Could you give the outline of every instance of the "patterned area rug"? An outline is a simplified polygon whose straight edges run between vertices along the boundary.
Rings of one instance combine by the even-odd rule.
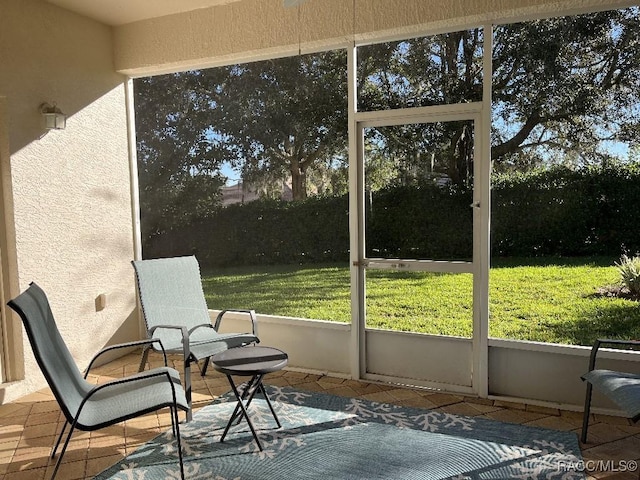
[[[582,460],[576,434],[431,411],[270,386],[267,390],[283,427],[278,430],[265,401],[257,395],[249,410],[264,448],[260,452],[245,421],[233,427],[222,444],[218,441],[235,405],[235,398],[229,393],[197,412],[192,422],[180,425],[185,456],[186,479],[240,480],[291,479],[385,479],[583,479],[583,474],[571,470],[570,466]],[[169,430],[141,447],[122,461],[94,478],[102,480],[132,480],[179,479],[175,439]]]

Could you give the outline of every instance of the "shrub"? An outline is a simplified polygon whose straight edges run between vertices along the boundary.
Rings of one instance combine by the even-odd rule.
[[[622,255],[619,263],[615,262],[617,268],[620,275],[621,282],[629,289],[630,293],[636,295],[640,295],[640,256],[635,256],[631,258],[626,255]]]
[[[491,251],[493,257],[572,256],[613,256],[619,253],[640,251],[640,223],[636,220],[640,207],[640,162],[629,165],[610,165],[573,170],[563,167],[512,174],[496,174],[492,180]],[[164,229],[163,233],[144,239],[144,258],[196,254],[202,266],[213,266],[347,262],[349,258],[349,197],[345,195],[334,197],[312,197],[300,202],[262,200],[215,209],[199,217],[190,217],[189,224]],[[389,186],[366,196],[365,211],[367,255],[371,257],[467,260],[473,256],[473,228],[472,195],[470,191],[426,185]]]

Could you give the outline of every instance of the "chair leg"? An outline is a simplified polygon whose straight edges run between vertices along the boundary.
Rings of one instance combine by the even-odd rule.
[[[139,367],[139,372],[142,372],[145,368],[148,358],[150,347],[148,346],[144,346],[142,352],[141,361]]]
[[[75,427],[75,421],[71,426],[70,430],[66,438],[62,449],[60,453],[50,480],[54,480],[56,476],[67,448],[71,437]],[[57,444],[56,447],[57,450]]]
[[[174,406],[169,409],[171,410],[172,426],[174,435],[177,441],[177,445],[181,478],[183,480],[185,479],[183,458],[180,435],[179,426],[178,410]]]
[[[592,384],[587,382],[587,383],[584,412],[583,415],[583,422],[581,439],[582,443],[586,443],[587,439],[587,433],[590,413],[590,409],[592,393]]]
[[[207,357],[204,362],[203,368],[202,368],[201,372],[201,376],[205,377],[210,361],[210,357]]]
[[[189,422],[192,420],[192,398],[191,375],[191,358],[185,358],[184,363],[184,386],[185,394],[187,402],[189,408],[186,414],[186,421]]]
[[[59,445],[66,428],[69,424],[69,422],[65,420],[65,422],[61,431],[53,448],[52,449],[50,457],[54,458]]]

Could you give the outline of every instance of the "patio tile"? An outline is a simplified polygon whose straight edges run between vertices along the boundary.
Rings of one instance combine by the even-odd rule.
[[[455,395],[443,393],[430,393],[430,394],[423,395],[433,404],[438,407],[449,405],[456,403],[463,402],[463,397]]]
[[[25,415],[8,419],[4,419],[0,420],[0,437],[4,440],[15,438],[20,438],[24,429],[24,425],[28,417]]]
[[[52,412],[60,412],[59,406],[56,400],[52,399],[46,399],[48,400],[37,402],[31,406],[30,414],[34,414]]]
[[[627,425],[627,426],[631,424],[630,420],[624,417],[598,414],[594,414],[595,420],[599,422],[604,422],[608,424],[615,425]]]
[[[490,399],[471,396],[465,396],[464,395],[463,400],[468,403],[484,405],[489,406],[495,406],[495,401]]]
[[[74,461],[70,462],[64,461],[61,465],[57,474],[57,478],[68,480],[79,480],[85,478],[85,467],[86,465],[84,461]],[[50,476],[53,471],[55,463],[53,461],[47,470],[47,478],[50,478]],[[65,460],[67,460],[66,455],[65,456]]]
[[[210,397],[216,398],[230,391],[230,387],[227,383],[226,387],[225,385],[217,385],[209,387],[208,392],[209,390],[210,396],[207,400],[203,400],[205,404],[211,403],[210,402],[212,398]]]
[[[397,402],[399,405],[409,407],[427,409],[435,409],[436,405],[429,401],[426,397],[420,396],[410,398]]]
[[[304,390],[319,392],[324,392],[325,390],[323,387],[316,382],[315,381],[311,381],[311,382],[300,383],[295,385],[295,387]]]
[[[411,389],[395,388],[387,391],[388,394],[397,400],[404,400],[412,398],[419,398],[422,396],[416,391]]]
[[[333,389],[332,388],[330,394],[345,397],[356,397],[357,395],[355,391],[350,387],[342,385],[339,386]]]
[[[464,402],[449,405],[436,409],[442,412],[460,416],[465,416],[472,417],[481,415],[481,412],[473,407],[472,405]]]
[[[326,375],[321,377],[318,381],[319,383],[324,384],[324,383],[331,384],[341,384],[345,382],[345,379],[343,378],[327,376]]]
[[[515,410],[526,410],[526,404],[522,403],[514,402],[499,400],[495,400],[494,403],[495,406],[503,407]]]
[[[45,424],[56,423],[62,419],[62,414],[59,410],[57,411],[51,411],[40,413],[31,413],[26,420],[25,426],[32,426]]]
[[[370,394],[361,395],[360,397],[374,402],[383,403],[394,403],[395,399],[392,395],[385,391],[377,391],[379,392],[368,393]]]
[[[540,426],[579,433],[582,421],[582,413],[454,394],[418,388],[414,389],[350,379],[283,370],[267,376],[264,383],[281,386],[290,385],[301,390],[325,392],[346,397],[358,398],[413,407],[431,409],[458,415],[485,417],[500,421]],[[48,388],[0,408],[0,480],[40,480],[49,478],[53,467],[48,455],[64,420]],[[162,411],[93,432],[75,432],[58,477],[64,480],[89,479],[118,461],[158,434],[170,428],[171,420],[169,411]],[[600,415],[593,415],[589,430],[589,443],[581,445],[585,460],[617,461],[640,458],[640,426],[633,425],[625,418]],[[230,390],[226,377],[212,370],[202,379],[194,368],[194,411]],[[95,381],[120,377],[126,372],[138,371],[139,354],[130,354],[115,362],[96,368],[93,373]],[[623,472],[606,469],[587,473],[590,480],[625,480],[639,477],[637,472]],[[181,372],[182,362],[170,356],[170,363]],[[161,363],[161,357],[153,356],[152,364]],[[180,418],[185,419],[181,411]]]
[[[503,409],[501,407],[497,407],[491,404],[485,404],[470,402],[465,402],[467,401],[463,402],[469,405],[474,409],[482,414],[484,414],[498,411]]]
[[[638,460],[640,457],[640,439],[634,436],[607,443],[583,450],[583,454],[585,458],[600,460]]]
[[[86,478],[92,478],[99,473],[106,469],[110,467],[119,461],[121,461],[125,454],[120,455],[116,455],[102,456],[91,460],[87,462],[86,469]]]
[[[570,431],[574,430],[575,426],[573,423],[569,422],[562,418],[558,415],[559,416],[547,416],[543,418],[524,423],[526,425],[563,431]]]
[[[308,374],[303,378],[308,382],[316,382],[324,375],[312,374]]]
[[[10,460],[19,444],[19,438],[15,439],[8,441],[2,441],[0,444],[0,463]]]
[[[489,412],[482,416],[503,422],[521,424],[545,417],[545,415],[533,412],[528,412],[521,410],[502,409],[497,411]]]
[[[35,404],[41,402],[45,402],[49,401],[53,399],[53,397],[51,393],[45,390],[41,391],[35,392],[19,399],[14,402],[17,404]]]
[[[28,405],[24,405],[12,403],[8,404],[0,405],[0,421],[5,418],[19,417],[28,415],[30,408]]]
[[[599,472],[592,472],[593,478],[600,480],[600,479],[615,480],[637,480],[638,476],[637,472],[625,471],[626,472],[618,471],[606,471],[602,472],[598,471]]]
[[[306,373],[297,371],[285,370],[284,371],[284,376],[288,377],[289,378],[295,378],[304,379],[307,375]]]
[[[636,431],[629,431],[630,426],[620,425],[613,425],[600,422],[601,423],[590,424],[588,428],[587,445],[592,444],[601,444],[615,441],[632,436],[640,432]]]
[[[358,395],[362,396],[371,394],[379,392],[385,390],[389,390],[378,384],[372,383],[363,383],[363,384],[351,387],[356,391]]]
[[[359,389],[366,388],[366,386],[370,384],[367,382],[362,381],[358,380],[348,379],[344,381],[344,385],[346,385],[350,387],[355,389]]]
[[[564,419],[572,423],[577,426],[581,427],[583,420],[583,412],[570,411],[560,410],[560,416]]]
[[[289,384],[288,379],[282,376],[274,377],[270,376],[264,379],[264,384],[268,385],[281,386],[288,386]],[[227,388],[229,387],[227,384]]]
[[[124,451],[125,441],[124,429],[122,429],[121,435],[114,434],[92,437],[89,442],[89,447],[88,458],[94,458],[111,454],[114,451]]]
[[[64,456],[64,461],[67,462],[85,461],[87,457],[88,450],[90,445],[89,439],[85,439],[75,440],[72,436],[72,438],[68,445],[66,452]],[[58,451],[61,451],[62,446],[60,446]],[[51,446],[53,446],[53,442]]]
[[[229,384],[226,376],[219,374],[212,374],[208,373],[203,379],[204,383],[209,387],[216,386],[214,387],[221,386],[225,386],[229,389]],[[274,378],[274,376],[270,374],[268,378]]]
[[[32,469],[20,472],[11,473],[11,477],[7,476],[6,480],[41,480],[45,478],[46,472],[46,468],[39,468],[35,469]]]
[[[55,440],[51,438],[51,441],[45,445],[18,448],[15,453],[9,466],[8,472],[13,472],[20,471],[47,466],[51,449]]]
[[[540,413],[548,415],[554,415],[559,416],[560,414],[560,410],[556,408],[553,408],[535,405],[527,404],[525,409],[526,411]]]

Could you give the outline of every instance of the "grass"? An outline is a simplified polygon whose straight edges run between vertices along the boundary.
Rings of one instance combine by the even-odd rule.
[[[600,295],[598,289],[618,282],[618,273],[611,258],[555,258],[535,259],[501,259],[494,262],[490,272],[490,337],[568,344],[590,345],[599,337],[640,338],[640,304],[632,300]],[[344,322],[350,322],[350,305],[349,270],[347,265],[327,265],[305,266],[280,265],[276,266],[257,266],[203,271],[203,285],[210,308],[254,308],[258,313]],[[367,326],[417,332],[470,337],[472,333],[472,276],[468,274],[444,274],[438,273],[371,270],[367,272]]]

